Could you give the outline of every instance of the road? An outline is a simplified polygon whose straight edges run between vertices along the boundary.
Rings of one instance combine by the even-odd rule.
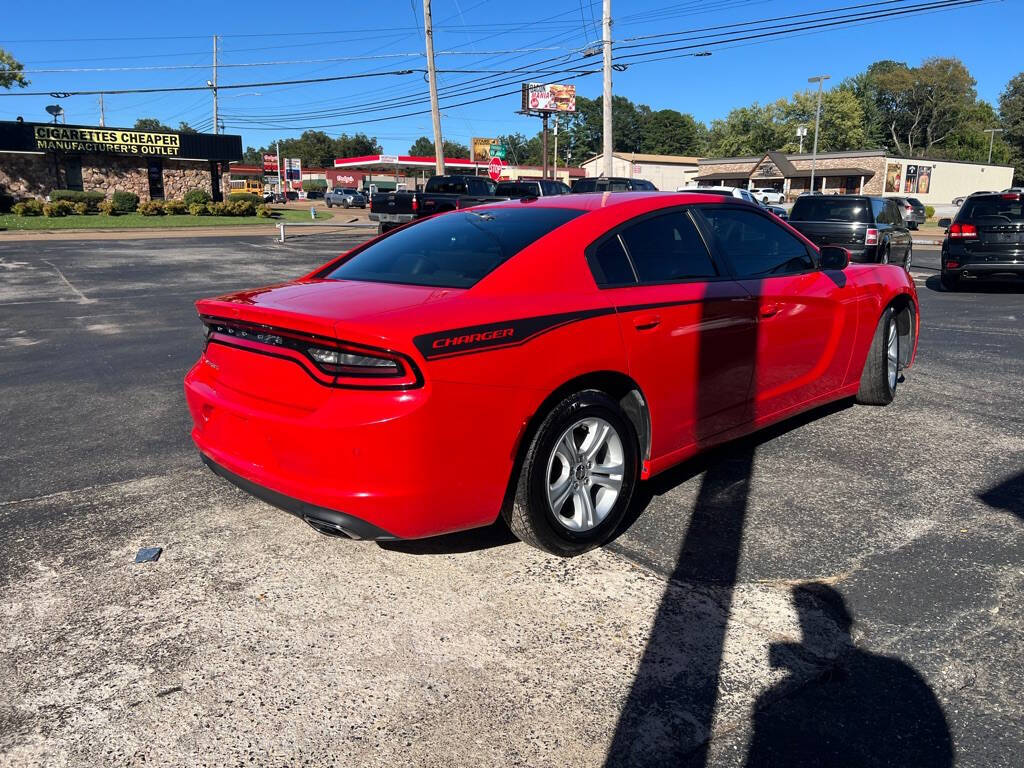
[[[783,765],[801,748],[821,765],[844,758],[863,765],[1017,766],[1022,747],[1024,532],[1024,294],[1005,290],[945,293],[935,284],[935,250],[914,249],[923,325],[918,359],[890,408],[832,407],[715,451],[643,486],[629,526],[606,549],[569,561],[555,560],[511,540],[501,526],[439,539],[382,546],[331,539],[232,488],[201,467],[190,443],[180,380],[203,344],[193,299],[299,275],[343,248],[335,236],[311,236],[277,244],[266,234],[249,238],[0,244],[0,616],[7,628],[0,655],[0,765],[394,765]],[[159,562],[134,565],[135,551],[151,544],[165,548]]]

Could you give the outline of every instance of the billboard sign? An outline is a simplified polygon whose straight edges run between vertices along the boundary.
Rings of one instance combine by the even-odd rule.
[[[285,180],[289,182],[292,189],[302,189],[301,163],[301,159],[297,158],[284,158],[285,174]]]
[[[575,86],[571,85],[531,83],[523,83],[522,88],[522,110],[527,111],[556,112],[576,112],[576,97]]]
[[[918,173],[918,178],[917,193],[923,195],[928,194],[930,190],[930,184],[932,169],[931,167],[923,166],[919,166]]]
[[[500,144],[498,138],[489,138],[473,137],[471,141],[472,148],[471,155],[472,160],[476,162],[487,162],[494,154],[492,148]]]
[[[914,165],[907,165],[905,182],[904,187],[904,192],[909,193],[917,193],[917,182],[918,166]]]
[[[887,166],[884,191],[887,193],[898,193],[900,190],[900,185],[902,173],[902,163],[888,163]]]

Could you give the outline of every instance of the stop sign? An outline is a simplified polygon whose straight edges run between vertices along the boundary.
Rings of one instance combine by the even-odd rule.
[[[497,181],[500,179],[504,165],[501,159],[497,157],[492,157],[488,165],[488,175],[493,181]]]

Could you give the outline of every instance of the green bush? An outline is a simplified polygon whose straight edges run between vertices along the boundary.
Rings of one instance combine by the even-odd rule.
[[[98,210],[98,206],[105,198],[104,193],[96,191],[84,191],[64,189],[56,189],[51,191],[49,196],[51,201],[55,202],[60,201],[67,201],[74,204],[81,203],[85,203],[89,211],[93,211]]]
[[[75,212],[74,206],[71,202],[63,200],[43,204],[43,212],[46,217],[63,217]]]
[[[183,197],[183,201],[191,210],[191,206],[199,204],[199,206],[210,202],[211,198],[210,194],[204,188],[192,188],[187,191]]]
[[[251,193],[236,192],[228,194],[228,202],[249,202],[255,205],[262,203],[262,197]]]
[[[99,214],[107,216],[115,216],[119,215],[119,211],[117,211],[112,200],[105,200],[98,205]]]
[[[150,200],[139,204],[138,209],[139,213],[145,216],[159,216],[164,214],[164,205],[163,201],[157,200]]]
[[[72,204],[76,214],[82,215],[86,215],[90,212],[90,208],[89,204],[83,201],[72,203]]]
[[[930,219],[935,216],[935,208],[932,206],[925,206],[925,210],[926,218]]]
[[[231,215],[228,208],[229,203],[221,201],[223,202],[213,202],[207,203],[206,208],[209,214],[215,216],[227,216]]]
[[[231,200],[226,205],[228,215],[237,216],[254,216],[256,212],[256,206],[252,201],[246,200]]]
[[[116,190],[111,197],[114,209],[119,213],[128,213],[135,212],[139,204],[139,198],[136,194],[119,190]]]
[[[188,205],[189,214],[196,216],[204,216],[209,215],[208,204],[204,203],[193,203]]]
[[[13,211],[16,216],[38,216],[43,215],[43,205],[38,199],[30,199],[25,201],[17,203],[13,206]]]
[[[327,189],[327,181],[322,179],[312,179],[303,181],[303,188],[307,191],[323,191]]]
[[[271,209],[268,205],[260,205],[256,210],[256,215],[263,218],[270,217],[274,214]]]
[[[168,200],[164,202],[163,210],[166,215],[181,215],[189,212],[185,202],[180,200]]]

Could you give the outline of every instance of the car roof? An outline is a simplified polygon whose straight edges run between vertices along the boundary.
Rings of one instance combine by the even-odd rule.
[[[512,207],[524,205],[535,207],[583,210],[593,210],[642,201],[652,202],[652,209],[668,206],[674,204],[680,205],[698,203],[720,203],[724,200],[721,195],[705,193],[640,191],[634,192],[579,193],[570,195],[550,196],[492,203],[463,210],[476,210],[484,207],[489,208]]]

